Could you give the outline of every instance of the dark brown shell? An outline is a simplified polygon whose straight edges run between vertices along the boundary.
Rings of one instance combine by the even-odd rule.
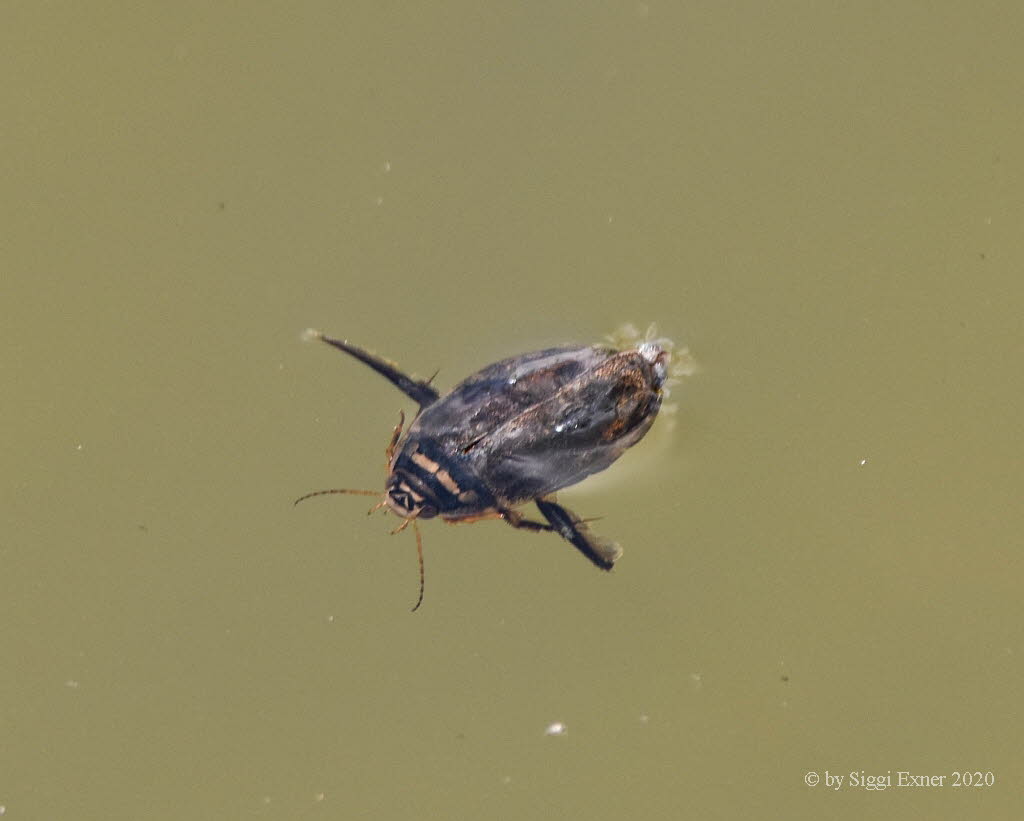
[[[475,515],[496,505],[504,509],[555,492],[609,466],[648,431],[660,407],[663,373],[637,350],[620,351],[598,346],[579,346],[543,350],[499,361],[470,376],[438,400],[425,407],[409,431],[394,465],[399,469],[417,451],[447,466],[463,491],[474,490],[478,501],[440,512],[448,518]]]

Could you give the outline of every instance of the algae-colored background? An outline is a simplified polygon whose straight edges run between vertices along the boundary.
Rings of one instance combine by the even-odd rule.
[[[3,274],[0,597],[0,803],[5,819],[489,819],[1014,818],[1024,812],[1021,401],[1024,240],[1024,10],[1006,3],[446,3],[148,4],[8,3],[2,29]],[[679,411],[604,476],[560,497],[627,550],[613,575],[600,575],[563,542],[494,524],[424,526],[428,582],[424,607],[410,615],[417,582],[412,534],[388,537],[396,519],[364,516],[368,500],[338,497],[291,508],[293,497],[320,486],[381,487],[384,448],[403,398],[375,374],[299,334],[309,325],[355,340],[446,386],[493,359],[554,343],[595,340],[627,321],[649,323],[693,350],[703,370],[672,394]],[[807,772],[993,772],[994,787],[871,790],[805,785]]]

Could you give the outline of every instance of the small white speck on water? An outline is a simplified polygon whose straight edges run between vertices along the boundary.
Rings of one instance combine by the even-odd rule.
[[[390,161],[386,160],[383,165],[383,171],[386,173],[391,171],[392,166]]]
[[[544,734],[548,736],[564,736],[567,732],[567,726],[562,722],[553,722],[546,727]]]
[[[860,466],[864,466],[866,465],[868,460],[865,458],[861,460],[860,460],[859,464]]]
[[[65,686],[70,689],[78,689],[80,685],[79,681],[73,679],[69,679],[64,682]]]

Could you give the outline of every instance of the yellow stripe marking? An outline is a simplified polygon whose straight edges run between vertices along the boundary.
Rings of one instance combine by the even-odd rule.
[[[460,487],[451,475],[445,469],[438,469],[434,475],[444,488],[449,491],[452,495],[457,496],[460,492]]]
[[[411,459],[414,463],[423,468],[430,474],[436,474],[441,466],[436,462],[430,459],[421,452],[412,453]]]

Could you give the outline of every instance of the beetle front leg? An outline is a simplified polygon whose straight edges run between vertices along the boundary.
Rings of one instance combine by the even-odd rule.
[[[550,524],[551,528],[574,546],[599,568],[610,571],[622,554],[622,548],[616,543],[598,536],[590,531],[585,522],[571,511],[550,499],[536,499],[535,503],[542,514]]]
[[[386,449],[386,472],[390,474],[394,457],[395,450],[401,435],[404,425],[405,416],[403,411],[399,411],[399,423],[394,428],[392,437],[389,444]]]

